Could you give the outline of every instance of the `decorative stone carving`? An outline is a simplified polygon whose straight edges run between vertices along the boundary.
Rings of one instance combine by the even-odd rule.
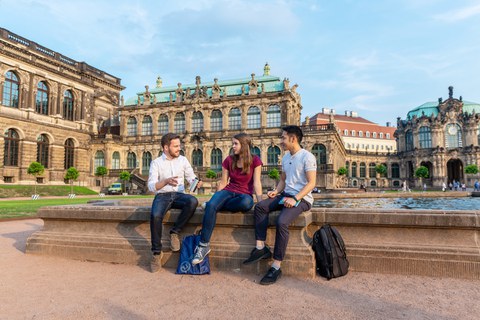
[[[248,94],[250,95],[254,95],[258,94],[258,82],[259,81],[255,80],[255,75],[253,72],[251,75],[251,79],[248,84],[249,88]]]

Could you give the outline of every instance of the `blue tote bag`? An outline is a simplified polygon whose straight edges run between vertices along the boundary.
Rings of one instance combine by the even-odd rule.
[[[194,275],[209,274],[210,270],[209,256],[207,255],[203,261],[200,264],[194,265],[191,264],[194,254],[194,250],[200,241],[200,235],[190,235],[183,238],[180,254],[179,261],[177,268],[176,274],[190,274]]]

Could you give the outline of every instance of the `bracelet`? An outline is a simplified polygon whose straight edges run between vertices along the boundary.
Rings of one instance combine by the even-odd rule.
[[[291,197],[297,202],[299,202],[299,200],[294,196]]]

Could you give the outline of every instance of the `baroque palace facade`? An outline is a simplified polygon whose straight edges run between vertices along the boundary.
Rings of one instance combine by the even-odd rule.
[[[91,166],[91,135],[97,132],[99,122],[109,118],[118,102],[119,92],[124,89],[119,78],[114,77],[83,62],[76,61],[4,29],[0,28],[0,127],[3,133],[0,137],[0,183],[33,183],[33,177],[27,175],[27,169],[31,162],[38,161],[46,167],[43,175],[37,178],[38,183],[63,184],[66,170],[70,167],[76,167],[80,173],[79,181],[90,186],[93,182]]]

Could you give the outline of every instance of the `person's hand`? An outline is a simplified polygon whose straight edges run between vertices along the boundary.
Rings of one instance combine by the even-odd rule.
[[[296,203],[295,199],[288,197],[286,197],[284,203],[284,207],[291,208],[295,206],[296,204]]]
[[[275,190],[271,191],[269,191],[267,192],[267,196],[270,198],[275,198],[273,197],[277,196],[278,192]]]
[[[178,185],[178,176],[172,176],[174,177],[167,178],[166,181],[166,185],[169,185],[174,187]]]

